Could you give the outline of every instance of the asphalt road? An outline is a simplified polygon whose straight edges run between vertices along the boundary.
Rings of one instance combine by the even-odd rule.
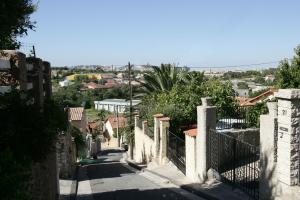
[[[81,178],[82,183],[88,182],[90,186],[91,194],[82,195],[77,197],[77,200],[138,200],[184,200],[189,199],[174,191],[174,189],[163,187],[144,177],[140,173],[129,166],[125,163],[119,161],[123,158],[123,154],[120,150],[112,149],[110,150],[103,151],[96,161],[95,163],[91,163],[85,166],[86,175]]]

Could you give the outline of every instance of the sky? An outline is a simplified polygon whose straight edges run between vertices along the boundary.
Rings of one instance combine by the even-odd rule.
[[[35,31],[29,31],[28,35],[19,39],[25,44],[35,44],[37,56],[50,62],[52,66],[65,66],[98,64],[103,65],[125,65],[129,61],[134,64],[148,64],[158,65],[162,63],[175,63],[181,66],[200,67],[213,67],[239,65],[278,61],[284,58],[291,58],[294,54],[293,50],[300,42],[300,28],[299,24],[300,12],[300,0],[295,0],[178,0],[39,0],[38,8],[31,18],[37,22]]]

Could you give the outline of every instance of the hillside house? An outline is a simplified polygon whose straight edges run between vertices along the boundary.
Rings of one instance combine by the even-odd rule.
[[[94,101],[95,109],[96,110],[105,110],[111,112],[116,112],[123,113],[127,110],[125,109],[129,109],[130,103],[130,101],[123,99],[104,99],[106,100],[98,101]],[[132,100],[132,106],[135,106],[137,105],[142,101],[138,100]]]
[[[256,105],[256,104],[261,102],[265,100],[265,99],[269,99],[269,100],[273,99],[278,91],[278,89],[272,88],[271,88],[267,91],[266,91],[255,97],[251,98],[240,97],[236,97],[236,100],[239,102],[240,106],[249,106]]]
[[[109,116],[105,122],[105,128],[107,132],[108,132],[110,137],[112,137],[117,134],[117,129],[125,128],[127,125],[127,118],[125,116],[121,116],[117,117],[115,116],[110,116],[110,118]]]
[[[68,113],[68,117],[69,121],[72,125],[76,127],[85,135],[86,133],[86,123],[87,125],[86,118],[86,112],[84,108],[82,107],[75,107],[73,108],[69,108]]]

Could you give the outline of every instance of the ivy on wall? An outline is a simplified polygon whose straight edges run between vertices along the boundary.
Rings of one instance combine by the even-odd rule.
[[[26,199],[30,198],[26,194],[27,189],[26,184],[29,178],[28,172],[32,164],[33,163],[41,161],[55,148],[55,142],[57,135],[60,131],[65,131],[67,127],[67,115],[61,107],[56,103],[52,101],[45,102],[44,108],[42,113],[35,105],[28,105],[27,100],[22,100],[18,91],[14,91],[0,96],[0,122],[1,126],[0,131],[0,189],[0,196],[4,199]]]

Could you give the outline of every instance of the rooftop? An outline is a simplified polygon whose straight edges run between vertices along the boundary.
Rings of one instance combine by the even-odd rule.
[[[78,121],[82,120],[83,116],[84,108],[82,107],[76,107],[72,108],[69,108],[69,112],[68,110],[69,116],[69,120],[72,121]]]

